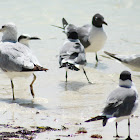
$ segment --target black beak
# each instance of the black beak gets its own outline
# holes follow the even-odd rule
[[[42,40],[40,38],[36,37],[30,37],[30,40]]]
[[[102,23],[103,24],[108,25],[104,20]]]

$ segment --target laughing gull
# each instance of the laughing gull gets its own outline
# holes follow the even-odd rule
[[[99,14],[95,14],[92,19],[92,24],[87,24],[81,27],[78,27],[72,24],[68,24],[68,22],[63,18],[62,20],[63,28],[58,26],[54,26],[56,27],[64,29],[65,34],[66,33],[71,29],[76,29],[78,34],[79,39],[82,44],[84,47],[86,52],[95,52],[96,56],[96,61],[98,62],[97,52],[102,49],[107,39],[107,36],[103,29],[103,24],[107,25],[108,24],[104,21],[104,17],[103,16]]]
[[[78,71],[81,69],[83,69],[83,71],[89,83],[91,83],[88,78],[85,69],[84,71],[84,67],[86,64],[86,59],[85,54],[84,47],[80,42],[78,38],[78,34],[77,34],[76,30],[72,29],[71,30],[70,29],[68,33],[67,31],[67,39],[64,43],[60,51],[59,60],[60,68],[61,68],[65,67],[66,69],[66,83],[67,81],[67,71],[68,69]]]
[[[135,71],[140,71],[140,55],[132,54],[134,55],[127,55],[129,56],[125,55],[120,55],[111,53],[104,51],[104,53],[108,55],[113,58],[114,58],[122,63],[127,66],[131,69]]]
[[[119,137],[117,130],[118,122],[124,119],[128,119],[128,128],[129,134],[127,140],[131,140],[130,135],[130,116],[136,109],[138,105],[138,94],[135,86],[133,82],[132,83],[131,74],[129,71],[123,71],[120,75],[119,83],[119,87],[110,93],[110,94],[107,99],[106,104],[106,105],[101,113],[97,116],[93,118],[86,121],[85,122],[97,121],[98,120],[103,120],[103,126],[105,126],[108,120],[108,122],[116,121],[116,137]]]
[[[0,30],[3,34],[2,39],[0,43],[0,67],[5,74],[10,78],[11,82],[12,91],[13,95],[13,100],[15,100],[14,93],[14,87],[13,80],[11,80],[15,77],[24,77],[28,76],[35,71],[44,71],[48,70],[48,69],[41,67],[37,59],[32,53],[29,47],[19,42],[22,40],[17,41],[17,29],[15,24],[13,23],[8,23],[4,25],[3,25],[1,29]],[[34,75],[34,79],[32,82],[30,86],[31,93],[34,98],[34,94],[32,85],[34,82],[36,78]]]

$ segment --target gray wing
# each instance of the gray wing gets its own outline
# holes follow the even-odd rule
[[[116,57],[119,57],[122,61],[123,62],[130,65],[137,67],[140,67],[140,55],[136,55],[126,56],[121,55],[123,56],[119,55],[116,55]]]
[[[83,46],[86,48],[90,45],[90,43],[88,39],[89,37],[89,31],[91,27],[92,26],[88,24],[81,27],[78,27],[77,30],[79,39]]]
[[[26,46],[22,44],[17,42],[17,43],[4,42],[3,44],[1,41],[0,46],[0,68],[5,71],[22,71],[22,69],[32,69],[34,68],[34,64],[40,65],[39,64],[39,63],[37,59],[32,53],[30,49]]]
[[[121,87],[119,87],[110,94],[107,100],[107,103],[103,111],[103,114],[106,115],[111,115],[113,117],[127,116],[131,114],[132,111],[135,106],[136,98],[137,98],[136,93],[133,89]]]
[[[84,47],[85,48],[87,48],[90,44],[89,40],[88,42],[89,35],[89,31],[91,27],[91,25],[87,24],[81,27],[76,27],[76,26],[72,24],[68,24],[65,29],[65,33],[69,32],[69,30],[73,29],[77,30],[78,36],[80,41]]]
[[[84,64],[86,64],[86,60],[85,53],[83,45],[79,42],[74,42],[68,41],[65,43],[64,44],[62,48],[61,47],[59,60],[60,66],[63,59],[68,62],[70,62],[74,64],[86,65]]]

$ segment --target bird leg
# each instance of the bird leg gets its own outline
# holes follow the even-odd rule
[[[115,125],[116,127],[116,136],[114,136],[112,137],[119,138],[123,138],[123,137],[118,135],[118,130],[117,132],[118,125],[117,121]],[[116,138],[116,140],[117,140],[117,139]]]
[[[83,71],[88,81],[88,83],[92,84],[89,80],[87,76],[86,72],[83,67]]]
[[[12,79],[11,80],[11,85],[13,96],[13,100],[15,100],[14,91],[14,85]]]
[[[31,82],[30,87],[31,94],[33,97],[33,99],[35,95],[34,94],[33,87],[33,83],[34,83],[36,79],[36,75],[34,74],[33,73],[34,78],[33,76],[33,81]]]
[[[99,59],[98,61],[97,51],[95,54],[96,54],[96,60],[98,64]]]
[[[66,69],[66,77],[65,75],[66,79],[66,83],[67,81],[67,76],[68,78],[67,71]]]
[[[116,125],[116,136],[114,137],[119,138],[118,131],[117,132],[118,125],[117,121],[115,125]]]
[[[132,140],[130,136],[130,119],[128,119],[128,138],[125,140]]]

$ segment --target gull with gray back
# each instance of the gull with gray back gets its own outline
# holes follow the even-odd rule
[[[119,83],[119,87],[115,89],[115,90],[110,93],[107,99],[106,104],[102,112],[97,116],[93,118],[86,121],[85,122],[97,121],[98,120],[103,120],[103,126],[105,126],[107,122],[110,122],[115,121],[116,123],[116,136],[114,137],[119,137],[117,130],[118,124],[118,122],[124,119],[128,119],[128,128],[129,132],[128,137],[126,140],[132,140],[130,136],[130,118],[131,114],[135,111],[138,105],[138,93],[136,88],[133,82],[132,83],[131,74],[129,71],[123,71],[120,75]]]
[[[77,30],[78,36],[80,41],[84,47],[86,52],[95,52],[96,56],[96,60],[98,63],[98,59],[97,52],[102,49],[107,39],[107,37],[106,33],[105,33],[103,28],[103,24],[107,25],[108,24],[104,21],[104,17],[100,14],[95,14],[92,19],[92,24],[88,24],[81,26],[83,27],[78,27],[73,24],[68,24],[68,23],[64,17],[62,20],[63,27],[61,27],[53,25],[53,26],[63,29],[65,33],[69,32],[70,29],[74,29]]]
[[[67,81],[67,71],[68,69],[78,71],[81,69],[83,69],[83,71],[89,83],[91,83],[88,78],[85,69],[84,71],[84,67],[86,64],[86,59],[84,47],[80,42],[78,38],[78,34],[77,34],[76,30],[72,29],[71,30],[70,29],[68,33],[67,31],[67,39],[64,43],[60,51],[59,57],[59,61],[60,67],[61,68],[65,67],[66,69],[66,83]]]
[[[10,78],[11,82],[12,91],[13,95],[13,100],[15,100],[14,91],[13,77],[24,77],[28,76],[35,71],[45,71],[49,70],[47,68],[43,68],[38,61],[35,55],[34,56],[30,48],[23,44],[17,41],[17,28],[15,24],[13,23],[8,23],[4,25],[3,25],[0,31],[1,32],[3,33],[1,42],[0,43],[0,67],[5,74]],[[31,93],[34,98],[34,93],[32,88],[31,90]]]
[[[104,52],[104,53],[117,60],[131,69],[131,70],[136,71],[140,71],[140,55],[136,54],[130,55],[125,55],[115,54],[105,51]]]

